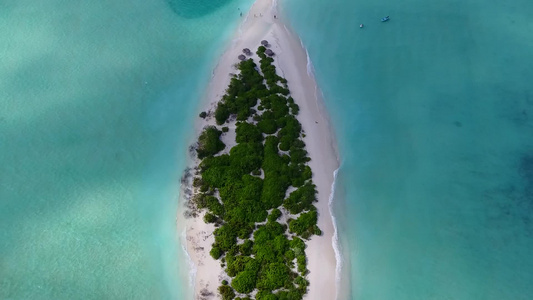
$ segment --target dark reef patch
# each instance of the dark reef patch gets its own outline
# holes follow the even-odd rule
[[[224,6],[232,2],[232,0],[167,0],[167,2],[170,7],[175,13],[181,17],[189,19],[199,18],[210,14]]]

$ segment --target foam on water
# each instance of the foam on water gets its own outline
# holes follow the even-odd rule
[[[194,292],[195,287],[197,268],[192,259],[190,255],[186,245],[187,245],[186,239],[187,237],[186,233],[186,229],[184,229],[181,235],[182,242],[181,243],[183,252],[184,252],[187,258],[187,262],[189,266],[189,285]]]
[[[333,212],[333,204],[335,197],[335,189],[337,178],[337,176],[339,169],[334,170],[334,180],[331,187],[331,192],[329,197],[328,206],[334,229],[334,234],[332,238],[332,246],[334,250],[336,259],[336,272],[335,276],[336,288],[336,293],[335,300],[338,297],[340,288],[340,283],[342,271],[342,261],[343,261],[340,249],[338,234],[337,221]]]

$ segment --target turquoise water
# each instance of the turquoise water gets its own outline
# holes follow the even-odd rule
[[[237,7],[245,9],[252,3],[248,0],[218,1],[66,1],[62,0],[24,1],[2,1],[0,7],[0,181],[0,299],[191,299],[188,264],[178,239],[181,233],[176,230],[179,178],[185,165],[191,124],[199,109],[199,103],[217,56],[240,20]]]
[[[530,299],[533,294],[533,255],[533,138],[533,94],[529,78],[533,78],[533,24],[529,20],[533,3],[523,0],[487,2],[476,0],[423,2],[419,0],[402,1],[292,0],[282,2],[292,23],[308,49],[337,134],[342,162],[337,182],[335,207],[344,257],[342,288],[348,292],[348,299]],[[178,181],[185,163],[191,123],[217,57],[239,20],[237,7],[247,10],[250,0],[216,1],[169,0],[165,1],[22,1],[3,1],[0,5],[0,272],[0,299],[191,299],[187,261],[179,243],[175,222],[178,209]],[[392,17],[388,23],[378,22],[385,14]]]
[[[349,0],[317,1],[290,0],[284,3],[288,16],[308,49],[339,140],[342,165],[339,173],[335,206],[343,252],[345,257],[342,286],[353,299],[531,299],[533,295],[533,158],[533,64],[533,24],[530,20],[533,2],[524,0],[487,2],[478,0],[446,1],[391,1]],[[391,17],[389,22],[381,23],[379,19],[387,15]],[[359,23],[365,23],[365,29],[359,29]]]

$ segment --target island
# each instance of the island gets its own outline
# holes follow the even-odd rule
[[[339,262],[334,222],[330,211],[335,172],[339,165],[333,135],[317,88],[309,68],[307,55],[300,42],[284,25],[270,0],[257,0],[241,27],[239,39],[221,58],[214,72],[207,97],[211,103],[200,113],[196,127],[198,132],[190,152],[192,161],[182,180],[186,206],[186,250],[191,260],[191,277],[196,299],[269,299],[335,299],[337,292]]]
[[[203,220],[207,223],[214,223],[216,228],[213,233],[215,240],[209,252],[214,259],[219,259],[228,277],[218,288],[223,300],[239,299],[248,299],[253,294],[257,300],[284,299],[302,299],[309,283],[304,277],[308,274],[304,239],[308,239],[314,234],[320,235],[321,231],[317,225],[316,187],[312,182],[312,172],[307,163],[310,159],[301,138],[304,134],[300,123],[295,117],[299,111],[299,107],[290,96],[287,80],[278,75],[272,63],[274,59],[265,53],[274,54],[261,45],[256,52],[260,59],[260,72],[252,59],[244,60],[238,64],[239,73],[233,76],[226,93],[218,104],[214,113],[217,126],[206,126],[200,136],[195,150],[200,161],[197,174],[193,179],[194,193],[189,205],[195,215],[204,209]],[[235,126],[235,143],[227,153],[220,154],[227,147],[220,139],[220,135],[229,133],[228,123]],[[208,114],[203,112],[201,117]]]

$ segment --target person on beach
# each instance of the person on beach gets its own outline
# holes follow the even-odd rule
[[[240,16],[242,17],[242,12],[240,12]]]

